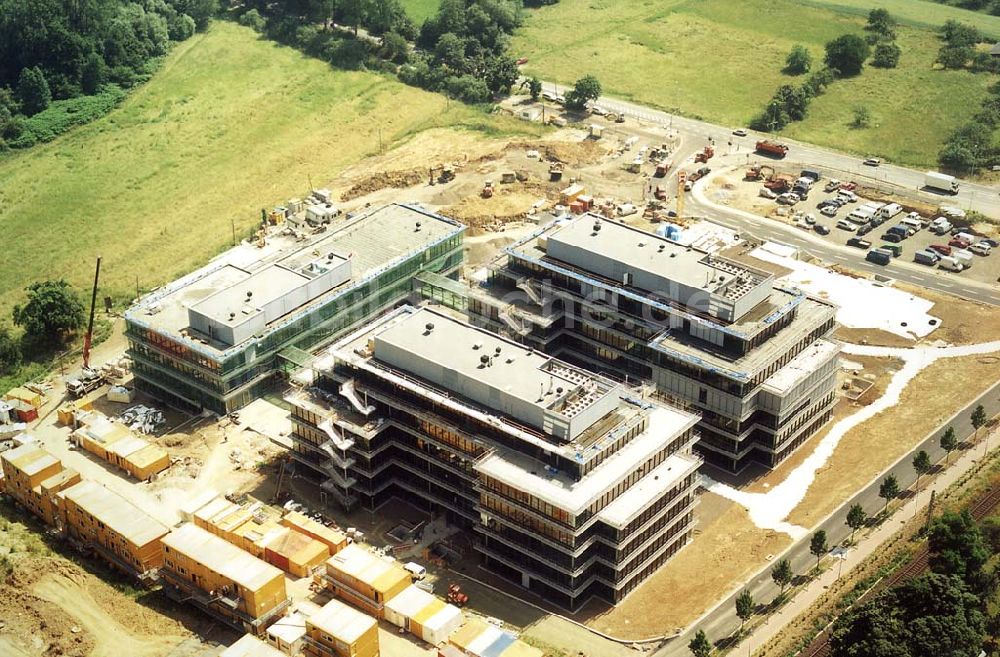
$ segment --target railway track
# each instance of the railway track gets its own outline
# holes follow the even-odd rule
[[[910,561],[887,576],[883,578],[873,587],[859,598],[855,604],[862,604],[887,589],[898,586],[918,576],[928,569],[929,561],[929,551],[926,544],[923,544]],[[970,504],[968,509],[973,518],[978,521],[983,519],[991,513],[1000,503],[1000,487],[996,487],[989,490]],[[830,635],[828,630],[824,630],[813,639],[808,646],[798,653],[798,657],[830,657],[832,650],[830,644]]]

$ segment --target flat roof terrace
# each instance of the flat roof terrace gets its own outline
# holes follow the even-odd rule
[[[350,218],[303,243],[288,235],[270,235],[264,248],[243,244],[223,254],[207,265],[141,300],[125,314],[129,320],[214,357],[247,342],[261,331],[231,344],[193,328],[188,311],[193,308],[223,325],[229,324],[230,312],[239,315],[247,304],[247,292],[252,292],[252,307],[260,307],[279,299],[293,288],[307,286],[323,273],[321,269],[350,262],[347,279],[333,281],[334,286],[294,307],[282,308],[268,319],[262,330],[266,333],[289,320],[292,315],[322,304],[401,261],[466,230],[464,225],[416,206],[390,204]]]

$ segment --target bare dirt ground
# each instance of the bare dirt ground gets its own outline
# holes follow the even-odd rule
[[[844,342],[862,345],[909,348],[916,344],[914,340],[879,329],[871,328],[854,328],[839,326],[834,332],[833,337]],[[939,329],[933,335],[938,335]]]
[[[636,589],[619,606],[586,621],[587,625],[614,636],[633,640],[661,635],[686,626],[716,602],[727,591],[738,585],[770,558],[785,549],[792,542],[787,535],[759,529],[753,525],[744,509],[711,493],[703,493],[697,511],[701,518],[693,541]],[[683,604],[666,604],[665,601],[683,601]],[[710,521],[705,517],[715,515]]]
[[[75,657],[203,657],[217,652],[216,640],[229,635],[212,631],[209,623],[185,609],[178,608],[157,593],[141,592],[120,584],[110,584],[101,577],[115,577],[101,571],[95,574],[53,551],[34,530],[21,523],[9,506],[0,509],[0,544],[5,548],[0,573],[4,580],[0,588],[0,654],[13,657],[53,657],[60,655]],[[195,630],[210,638],[200,639]]]
[[[935,303],[930,313],[941,320],[941,326],[928,336],[928,340],[939,340],[957,345],[983,343],[1000,339],[1000,307],[975,302],[902,282],[896,282],[895,287]]]
[[[789,522],[807,527],[812,526],[910,449],[931,429],[944,421],[957,408],[961,408],[995,382],[999,360],[994,355],[954,358],[938,361],[920,373],[903,391],[900,403],[856,427],[844,436],[830,460],[817,474],[805,497],[788,518]]]
[[[839,379],[843,391],[843,382],[855,378],[861,378],[871,382],[871,386],[855,402],[843,397],[834,408],[833,416],[827,424],[775,468],[762,474],[739,488],[748,492],[763,493],[782,482],[809,456],[828,433],[835,423],[852,414],[860,408],[873,402],[883,394],[894,372],[902,366],[902,362],[897,359],[868,357],[861,357],[850,355],[849,360],[864,367],[856,375],[854,370],[842,372]],[[837,451],[844,448],[843,441]]]

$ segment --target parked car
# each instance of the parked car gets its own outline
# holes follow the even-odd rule
[[[865,235],[872,231],[874,227],[871,223],[860,226],[857,232],[858,235],[861,236]]]
[[[858,225],[852,222],[845,219],[842,219],[837,222],[836,227],[839,229],[846,230],[852,232],[856,232],[858,229]]]
[[[894,232],[888,232],[882,235],[882,241],[893,243],[898,243],[903,241],[903,237],[899,234]]]
[[[931,244],[928,248],[942,255],[946,256],[950,256],[952,251],[951,247],[946,245],[938,244]]]
[[[863,165],[869,166],[876,167],[880,166],[881,162],[879,158],[868,158],[863,161]]]
[[[781,204],[792,205],[797,204],[800,200],[799,195],[793,192],[787,192],[782,194],[777,197],[777,202]]]
[[[771,190],[767,188],[761,188],[759,194],[760,197],[770,199],[775,199],[778,195]]]
[[[848,190],[844,190],[843,187],[838,192],[838,197],[845,199],[849,203],[853,203],[858,201],[857,195],[853,192]]]
[[[835,191],[839,189],[841,185],[840,181],[836,179],[830,179],[824,188],[824,191],[829,193]]]
[[[839,207],[835,205],[826,205],[820,209],[820,213],[828,217],[834,217],[839,209]]]
[[[816,223],[817,219],[815,215],[811,214],[806,214],[804,218],[807,224],[812,225]]]
[[[986,243],[981,241],[968,246],[969,250],[979,255],[986,256],[990,255],[992,247]]]
[[[948,244],[949,246],[964,249],[969,246],[969,241],[956,237],[949,241]]]
[[[981,241],[986,244],[988,244],[991,248],[995,248],[1000,247],[1000,241],[994,239],[988,238],[983,238]]]
[[[849,246],[863,249],[867,250],[867,249],[871,248],[871,242],[867,240],[857,237],[853,237],[848,240],[846,244]]]
[[[735,130],[734,130],[732,134],[739,137],[744,137],[748,135],[748,134],[747,130],[740,128]]]
[[[830,229],[826,226],[818,223],[813,226],[813,228],[817,234],[823,235],[827,235],[830,233]]]

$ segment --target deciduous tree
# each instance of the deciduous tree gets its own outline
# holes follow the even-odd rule
[[[825,62],[828,67],[835,70],[842,77],[850,77],[858,74],[862,71],[864,63],[870,55],[870,45],[862,38],[853,34],[846,34],[827,43],[825,47],[826,53]]]
[[[798,75],[806,73],[811,69],[812,59],[810,52],[803,45],[795,44],[792,48],[787,57],[784,72],[793,75]]]
[[[749,590],[745,589],[737,597],[735,603],[737,616],[741,619],[741,632],[746,621],[750,619],[754,613],[755,603],[754,599]]]
[[[958,443],[954,428],[952,426],[948,426],[940,438],[940,446],[946,453],[946,464],[950,457],[950,453],[956,449],[958,445]]]
[[[794,576],[789,559],[783,559],[776,563],[771,572],[772,580],[780,587],[782,595],[785,589],[791,582]]]
[[[13,313],[14,324],[24,327],[28,341],[39,345],[51,347],[59,345],[67,334],[83,326],[84,318],[84,307],[74,289],[64,279],[36,282],[26,288],[28,298],[26,304],[14,306]]]
[[[853,541],[856,531],[865,525],[867,519],[867,515],[863,508],[860,504],[854,504],[848,511],[845,522],[852,531],[851,534],[851,540]]]
[[[897,478],[892,474],[888,474],[883,480],[880,485],[878,496],[885,500],[884,513],[887,509],[889,502],[897,497],[900,491],[900,489]]]
[[[810,553],[816,557],[816,566],[818,567],[820,559],[828,552],[827,536],[825,530],[819,530],[813,534],[810,543]]]

